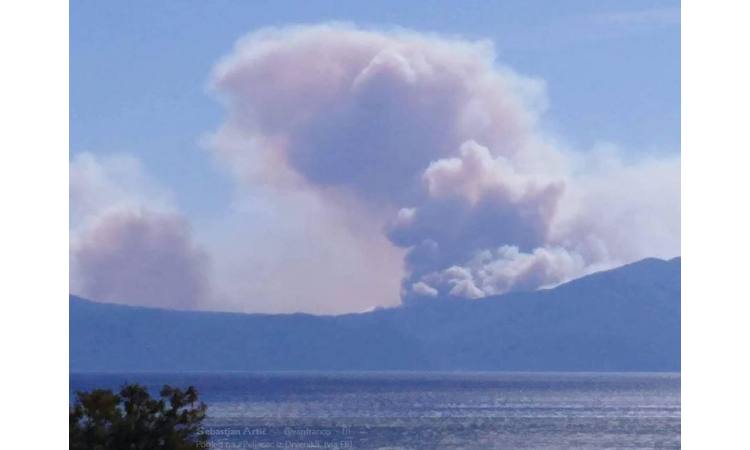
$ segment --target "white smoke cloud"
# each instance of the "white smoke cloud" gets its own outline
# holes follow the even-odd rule
[[[210,295],[207,254],[193,241],[190,227],[186,219],[178,213],[169,194],[148,177],[138,161],[132,157],[119,155],[107,158],[97,158],[87,153],[80,153],[70,163],[71,240],[70,244],[71,274],[71,292],[101,301],[181,309],[190,309],[205,305]]]
[[[305,312],[335,314],[366,310],[375,306],[397,306],[401,300],[398,295],[403,269],[403,250],[393,247],[380,231],[380,225],[365,219],[369,216],[358,205],[349,203],[345,208],[325,203],[315,192],[268,189],[255,186],[240,192],[230,211],[201,231],[201,236],[212,257],[218,309],[254,312]]]
[[[477,252],[510,244],[527,248],[534,248],[547,242],[557,205],[564,191],[563,181],[534,174],[527,175],[518,172],[504,156],[493,157],[488,149],[471,140],[462,145],[457,156],[431,162],[422,175],[426,197],[419,207],[402,210],[388,233],[392,240],[400,246],[416,249],[410,253],[412,277],[417,277],[441,268],[472,260]],[[421,251],[426,242],[429,251]]]
[[[463,142],[472,138],[498,153],[517,154],[521,149],[538,156],[518,155],[520,165],[538,165],[538,157],[546,158],[545,168],[551,167],[556,154],[539,145],[534,145],[531,131],[544,104],[542,82],[517,76],[510,69],[494,67],[491,44],[450,40],[404,31],[386,33],[365,31],[343,25],[322,25],[262,30],[241,40],[233,53],[217,66],[212,84],[228,106],[231,118],[219,135],[234,135],[233,142],[218,146],[218,154],[233,165],[248,168],[264,161],[272,172],[288,169],[316,187],[345,187],[371,202],[391,204],[419,197],[419,179],[425,167],[436,158],[452,155]]]
[[[674,256],[679,253],[679,158],[624,163],[616,156],[601,157],[596,151],[583,156],[560,148],[539,125],[546,105],[543,82],[516,74],[496,61],[491,44],[398,30],[376,31],[340,24],[263,29],[240,40],[233,52],[217,66],[211,85],[227,105],[230,117],[214,138],[214,151],[246,185],[262,185],[308,193],[331,209],[347,210],[356,203],[358,216],[385,227],[391,243],[406,250],[406,274],[402,286],[403,298],[448,296],[472,298],[554,285],[589,272],[649,256]]]
[[[192,241],[188,224],[178,215],[142,210],[112,210],[98,217],[78,235],[72,246],[72,255],[80,277],[78,284],[81,293],[88,297],[107,302],[163,307],[178,309],[191,309],[204,305],[208,294],[207,257]]]
[[[413,293],[420,296],[425,295],[424,290],[432,285],[435,292],[445,292],[453,296],[467,298],[478,298],[490,295],[495,295],[516,290],[530,290],[549,287],[594,270],[588,267],[580,255],[558,247],[547,248],[539,247],[528,253],[524,253],[514,246],[503,246],[492,250],[482,250],[469,259],[464,266],[453,266],[447,269],[424,276],[426,288],[413,289]]]

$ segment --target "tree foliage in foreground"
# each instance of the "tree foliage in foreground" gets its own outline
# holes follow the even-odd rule
[[[161,390],[159,399],[151,397],[145,387],[136,384],[124,385],[118,393],[102,389],[76,393],[76,400],[69,412],[69,441],[71,450],[149,450],[153,449],[180,450],[206,448],[207,436],[201,432],[201,423],[205,417],[206,405],[198,400],[198,394],[195,388],[190,385],[185,391],[165,385]]]

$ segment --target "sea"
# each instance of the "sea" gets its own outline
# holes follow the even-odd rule
[[[155,395],[164,384],[180,387],[195,386],[208,408],[203,430],[209,437],[208,448],[247,449],[674,449],[680,448],[680,374],[676,373],[412,373],[405,372],[327,373],[309,372],[255,373],[70,373],[70,400],[74,400],[74,391],[101,388],[117,389],[126,382],[143,384]]]

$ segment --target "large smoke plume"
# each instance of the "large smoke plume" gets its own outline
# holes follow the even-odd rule
[[[402,298],[449,296],[469,298],[551,286],[586,273],[648,256],[673,256],[679,253],[679,158],[626,162],[614,152],[592,151],[585,155],[569,151],[546,134],[539,123],[546,104],[543,82],[518,75],[496,61],[491,44],[397,30],[381,32],[336,24],[262,30],[245,37],[215,70],[212,85],[228,106],[229,118],[214,140],[217,153],[243,181],[311,192],[334,207],[354,199],[367,219],[380,224],[392,243],[407,250]]]
[[[148,177],[137,161],[127,157],[98,158],[82,153],[71,162],[71,282],[73,291],[100,300],[156,306],[247,311],[341,313],[429,298],[476,298],[517,290],[531,290],[555,285],[578,276],[649,256],[670,257],[680,254],[679,156],[637,159],[609,144],[593,149],[571,149],[544,129],[545,83],[516,73],[496,60],[492,44],[399,30],[367,30],[341,24],[263,29],[244,37],[215,69],[210,86],[227,107],[227,120],[208,140],[212,152],[236,181],[236,196],[224,215],[202,219],[194,231],[167,191]]]

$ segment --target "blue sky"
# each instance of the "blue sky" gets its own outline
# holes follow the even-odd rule
[[[218,128],[224,113],[221,106],[205,89],[212,68],[240,36],[261,27],[327,21],[346,21],[365,26],[386,27],[398,26],[423,31],[494,41],[499,60],[525,75],[545,79],[550,106],[544,124],[577,149],[586,150],[600,142],[612,142],[634,153],[679,152],[680,94],[680,46],[679,1],[489,1],[439,2],[231,1],[150,1],[106,2],[74,0],[70,12],[70,154],[85,151],[96,154],[125,153],[136,155],[151,174],[172,190],[181,209],[195,221],[221,212],[231,199],[232,183],[213,166],[210,154],[201,148],[200,137]]]

